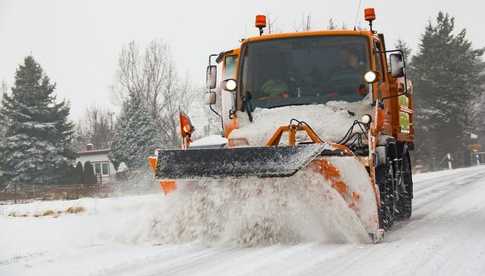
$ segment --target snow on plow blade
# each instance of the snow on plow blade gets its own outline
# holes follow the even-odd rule
[[[167,150],[159,152],[158,159],[157,168],[155,172],[156,177],[164,179],[188,179],[206,177],[216,178],[246,176],[269,177],[286,177],[294,175],[297,171],[306,166],[316,157],[322,154],[335,155],[342,154],[338,151],[330,150],[328,145],[324,144],[309,144],[290,147],[253,147],[233,148],[178,150]]]
[[[175,184],[188,187],[191,192],[196,191],[199,184],[209,183],[206,193],[211,194],[220,192],[219,188],[231,186],[231,193],[239,189],[252,191],[251,187],[257,190],[264,187],[278,189],[288,186],[293,186],[295,190],[295,198],[300,198],[301,202],[307,202],[306,197],[311,196],[315,205],[311,208],[314,213],[330,218],[333,222],[330,226],[331,230],[340,229],[343,233],[352,230],[368,236],[371,241],[378,241],[382,236],[378,224],[377,201],[378,203],[377,191],[370,179],[367,170],[357,158],[331,145],[322,143],[280,147],[211,148],[207,149],[171,150],[159,151],[156,164],[154,161],[155,176],[160,179],[160,183],[165,193],[168,194],[166,185],[173,184],[175,190]],[[283,193],[278,200],[281,200],[287,196]],[[230,183],[238,183],[238,186],[226,185]],[[277,188],[273,186],[276,182],[280,184]],[[271,178],[282,178],[277,180]]]

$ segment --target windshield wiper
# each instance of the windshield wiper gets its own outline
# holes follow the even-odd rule
[[[253,122],[253,118],[252,113],[253,110],[251,102],[252,98],[252,96],[250,92],[248,91],[246,91],[245,96],[242,97],[243,103],[243,107],[247,113],[250,122]]]
[[[269,109],[276,108],[290,106],[294,106],[309,105],[313,103],[287,103],[285,104],[279,104],[271,105],[264,108],[267,108]]]

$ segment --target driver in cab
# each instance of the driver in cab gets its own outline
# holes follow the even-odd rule
[[[367,86],[363,80],[363,76],[365,72],[365,64],[359,57],[355,49],[349,47],[345,47],[340,49],[337,55],[339,63],[336,67],[328,82],[335,85],[337,88],[341,88],[351,86],[353,91],[355,91],[357,96],[363,97],[367,95],[368,91]]]
[[[263,93],[265,96],[259,98],[259,99],[280,98],[288,98],[288,87],[286,83],[279,79],[269,79],[262,85],[261,89]]]

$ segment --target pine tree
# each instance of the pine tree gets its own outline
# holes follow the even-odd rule
[[[479,138],[478,143],[482,146],[481,151],[485,151],[485,83],[482,87],[482,92],[481,96],[480,101],[478,101],[475,107],[475,108],[477,119],[475,123],[477,131],[476,134],[478,134]],[[485,79],[485,69],[482,75]],[[482,162],[485,162],[485,160],[482,160]]]
[[[85,184],[92,185],[97,183],[97,178],[94,172],[94,168],[91,162],[90,161],[86,161],[84,165],[83,180],[83,184]]]
[[[41,67],[32,56],[27,56],[16,72],[15,83],[11,94],[4,94],[0,111],[0,117],[6,126],[5,141],[0,144],[0,170],[5,172],[8,181],[15,183],[54,183],[60,180],[64,176],[62,169],[66,167],[66,163],[73,159],[74,153],[69,147],[73,126],[67,119],[71,107],[64,101],[57,102],[54,94],[55,86],[43,72]]]
[[[158,130],[149,113],[143,103],[140,97],[132,92],[127,100],[123,105],[123,108],[115,126],[115,133],[113,139],[111,157],[112,161],[117,164],[124,162],[130,169],[134,169],[146,166],[148,155],[152,153],[154,149],[160,147],[160,138],[158,134]]]
[[[58,183],[67,184],[65,185],[75,184],[74,180],[75,168],[73,165],[66,163],[59,169],[59,175],[60,173],[61,177],[58,181]]]
[[[74,170],[73,177],[73,184],[80,184],[84,183],[84,174],[82,162],[78,161]]]
[[[483,63],[480,58],[484,53],[483,49],[473,49],[471,44],[466,37],[466,31],[462,30],[455,35],[454,31],[455,27],[454,18],[447,14],[440,12],[436,19],[436,25],[430,22],[427,26],[420,42],[418,52],[412,59],[410,74],[414,82],[416,117],[416,138],[418,159],[437,165],[446,153],[450,152],[459,165],[463,163],[470,132],[474,124],[473,119],[476,115],[472,113],[472,106],[481,92],[480,87],[483,83],[483,79],[479,76],[483,69]]]
[[[6,144],[6,138],[5,138],[7,126],[7,118],[4,118],[0,112],[0,145],[2,145]],[[1,164],[0,166],[0,189],[7,180],[6,172],[3,170]],[[4,101],[3,100],[3,95],[7,93],[8,91],[7,85],[5,81],[2,81],[1,87],[0,102]],[[1,147],[0,148],[0,164],[4,163],[5,157],[2,153],[1,148]]]

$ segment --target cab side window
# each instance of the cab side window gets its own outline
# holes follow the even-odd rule
[[[236,77],[236,70],[237,60],[237,56],[233,55],[234,56],[227,56],[225,57],[224,66],[223,80],[230,79],[235,79]]]
[[[381,46],[379,42],[374,42],[374,54],[376,62],[376,69],[380,76],[379,84],[380,82],[381,84],[385,76],[383,68],[382,55],[382,51]]]

